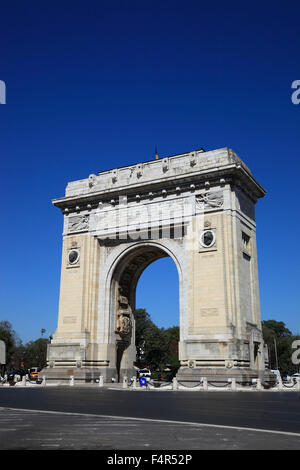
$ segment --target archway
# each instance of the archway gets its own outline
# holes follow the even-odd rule
[[[135,328],[136,360],[136,366],[140,369],[150,369],[152,374],[152,379],[165,378],[173,378],[177,372],[180,365],[179,360],[179,285],[178,272],[173,260],[169,257],[165,257],[155,261],[144,270],[138,281],[136,292]]]
[[[114,324],[116,355],[116,366],[118,381],[122,379],[123,375],[127,375],[134,372],[133,365],[136,359],[135,336],[135,323],[134,312],[136,308],[136,291],[138,282],[142,274],[149,265],[162,258],[169,257],[176,262],[172,253],[163,246],[157,243],[152,243],[146,242],[137,245],[133,249],[125,250],[125,252],[117,262],[112,274],[110,295],[111,299],[111,304],[110,313]]]

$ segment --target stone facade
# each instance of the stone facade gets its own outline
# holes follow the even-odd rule
[[[135,292],[139,276],[149,264],[159,258],[167,256],[172,258],[178,270],[180,295],[180,333],[179,356],[181,367],[176,378],[184,382],[194,381],[205,375],[214,380],[226,380],[229,376],[245,382],[265,372],[266,357],[262,338],[257,264],[255,202],[265,195],[265,191],[253,177],[250,170],[231,149],[224,148],[207,152],[200,150],[99,173],[67,185],[65,197],[54,200],[53,204],[61,209],[64,215],[63,246],[58,326],[48,350],[48,367],[41,373],[51,379],[67,379],[70,374],[79,380],[93,380],[101,374],[106,381],[134,373],[135,349]]]

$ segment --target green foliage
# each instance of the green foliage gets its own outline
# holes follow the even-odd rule
[[[292,343],[297,337],[293,335],[291,331],[287,329],[284,322],[278,322],[273,320],[262,321],[262,328],[264,340],[268,347],[269,357],[269,364],[271,369],[277,369],[277,360],[278,362],[278,368],[281,374],[281,375],[292,374],[298,371],[298,367],[292,363],[292,353],[293,355]]]
[[[5,368],[7,371],[18,368],[22,366],[26,369],[33,367],[38,367],[43,368],[46,364],[46,356],[48,339],[44,338],[40,338],[35,341],[30,341],[24,346],[9,322],[7,321],[0,321],[0,339],[4,341],[6,346],[6,365],[1,372],[3,375]]]
[[[262,322],[262,324],[264,336],[266,335],[267,339],[269,337],[278,337],[276,338],[290,337],[292,336],[292,332],[286,328],[285,323],[283,322],[278,322],[274,320],[267,320]]]
[[[6,360],[7,368],[10,369],[18,366],[14,365],[18,362],[18,354],[22,348],[21,342],[16,333],[13,329],[11,324],[7,321],[0,321],[0,339],[3,340],[6,346]]]
[[[47,348],[48,340],[45,338],[40,338],[35,341],[31,341],[27,343],[24,349],[23,360],[25,369],[33,367],[37,367],[42,368],[46,366],[46,362]]]
[[[160,367],[159,366],[163,360],[164,352],[164,344],[163,344],[161,331],[152,321],[149,314],[147,313],[145,309],[138,309],[135,311],[136,327],[136,340],[137,360],[136,362],[138,367],[145,367],[146,365],[152,368]]]
[[[164,330],[165,341],[166,343],[166,349],[167,353],[165,359],[166,364],[173,370],[176,369],[176,370],[180,367],[180,363],[178,357],[178,346],[179,342],[180,332],[179,326],[174,326]]]
[[[136,365],[140,368],[148,366],[153,372],[157,369],[162,370],[168,365],[171,369],[179,368],[178,353],[179,327],[176,326],[165,330],[164,328],[158,328],[152,321],[145,309],[138,309],[135,311],[136,329],[136,342],[137,358]]]

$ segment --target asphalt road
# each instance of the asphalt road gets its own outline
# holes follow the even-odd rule
[[[187,392],[112,390],[105,388],[58,387],[54,388],[0,388],[0,449],[165,449],[300,449],[300,394],[296,392]]]

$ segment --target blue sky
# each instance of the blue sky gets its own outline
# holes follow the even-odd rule
[[[267,195],[257,206],[259,272],[262,318],[283,321],[294,333],[299,332],[299,171],[300,167],[299,142],[300,107],[291,102],[292,82],[300,78],[299,45],[299,2],[236,2],[166,1],[56,1],[2,2],[0,21],[0,80],[6,81],[7,103],[0,106],[0,138],[2,208],[1,251],[1,319],[10,321],[23,341],[39,338],[41,327],[49,333],[56,330],[60,274],[62,218],[60,211],[52,206],[51,199],[62,196],[68,181],[85,178],[102,170],[150,160],[157,145],[160,156],[176,154],[202,147],[208,150],[224,147],[232,147],[251,169],[257,179],[267,189]],[[177,274],[170,261],[160,260],[145,271],[138,289],[138,305],[145,307],[157,322],[164,326],[178,323]],[[157,296],[150,295],[156,282]],[[166,291],[170,316],[166,312]]]

